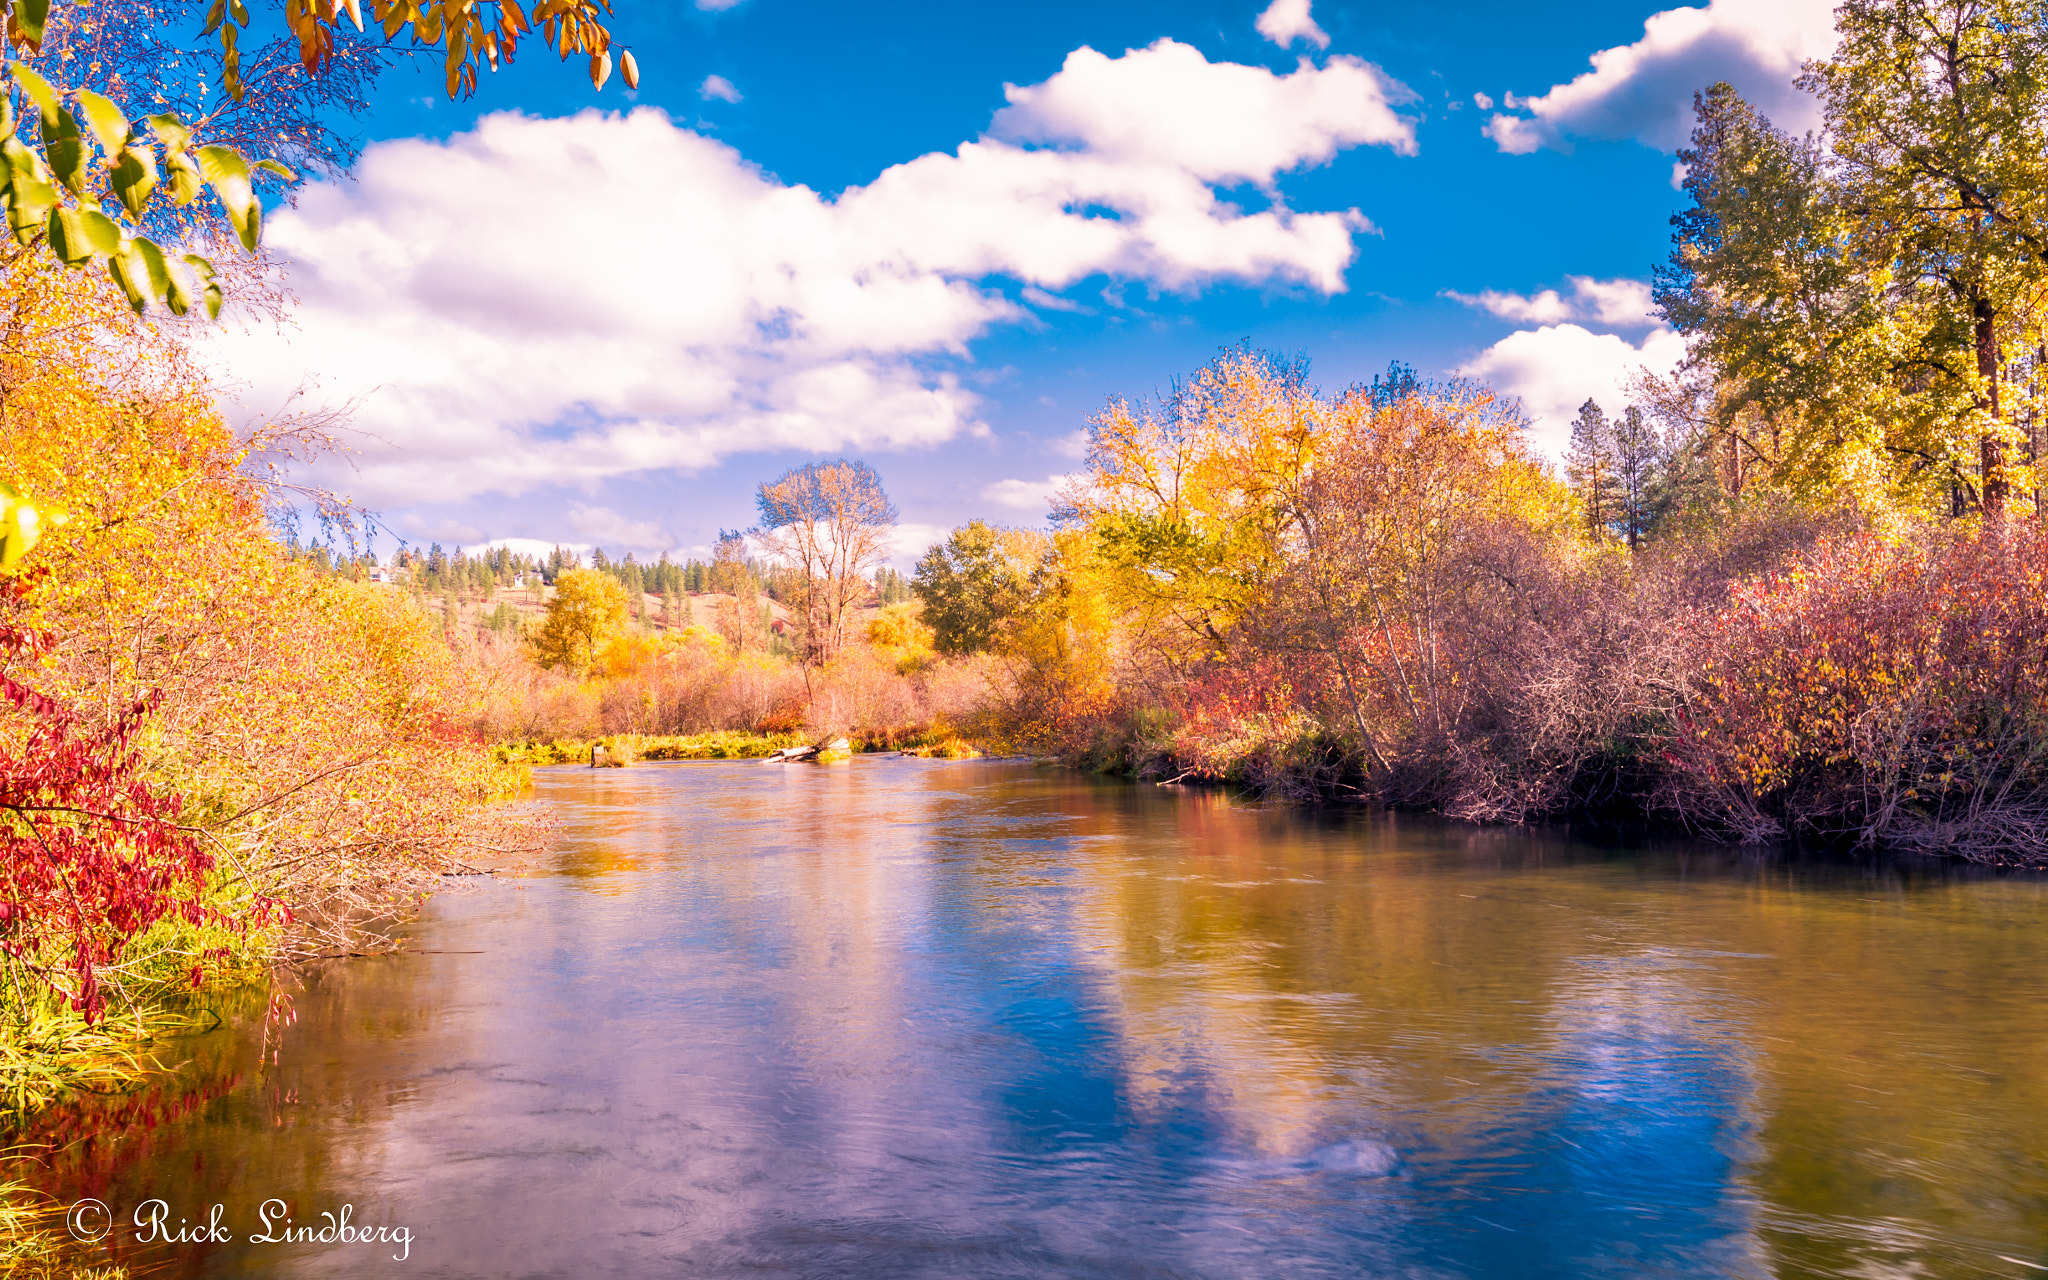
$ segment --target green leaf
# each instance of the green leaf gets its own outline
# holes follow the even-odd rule
[[[165,258],[161,250],[152,240],[142,237],[135,237],[124,246],[124,251],[138,257],[145,271],[152,298],[163,298],[170,288],[172,278]]]
[[[298,176],[294,171],[274,160],[266,159],[259,162],[255,167],[256,171],[272,173],[288,183],[298,181]]]
[[[198,150],[198,164],[201,172],[217,196],[245,249],[251,253],[255,251],[260,231],[261,207],[252,190],[248,164],[242,156],[227,147],[207,146]]]
[[[82,192],[86,169],[86,147],[76,119],[69,111],[59,108],[53,121],[46,117],[44,124],[44,151],[55,177],[75,193]]]
[[[50,210],[47,226],[50,247],[59,259],[72,266],[80,265],[94,256],[80,223],[80,214],[75,210],[59,206]]]
[[[132,309],[139,314],[146,313],[150,299],[147,289],[148,279],[146,267],[141,261],[139,255],[128,252],[128,246],[123,246],[123,250],[108,259],[109,271],[115,281],[123,290]]]
[[[51,208],[56,205],[58,198],[56,190],[50,184],[16,170],[9,194],[9,225],[17,240],[28,244],[37,229],[43,226]]]
[[[112,101],[97,93],[80,89],[76,95],[78,103],[88,125],[106,153],[110,155],[125,145],[130,135],[130,126],[125,116]]]
[[[49,120],[59,109],[57,95],[45,79],[19,63],[10,63],[8,70],[30,100],[35,103],[45,120]]]
[[[192,301],[191,292],[185,281],[183,273],[174,269],[167,272],[167,286],[164,292],[164,300],[173,314],[181,317],[189,313]]]
[[[237,44],[237,27],[229,25],[221,29],[221,40],[223,51],[223,87],[230,98],[238,103],[245,98],[245,89],[240,74],[240,62]]]
[[[192,141],[192,132],[178,116],[171,112],[148,117],[148,121],[156,137],[169,151],[178,152],[188,149]]]
[[[173,151],[166,155],[164,163],[170,184],[169,191],[173,203],[179,207],[188,204],[204,190],[204,181],[198,166],[190,156],[180,151]]]
[[[226,16],[225,0],[214,0],[207,11],[206,24],[202,32],[202,36],[210,36],[220,27]]]
[[[10,134],[0,141],[0,159],[4,159],[8,168],[15,173],[40,180],[45,179],[47,175],[40,158],[16,136]]]
[[[251,21],[249,11],[246,7],[243,0],[228,0],[229,13],[237,24],[244,27],[250,26]]]
[[[139,219],[158,180],[155,162],[148,149],[141,147],[126,147],[121,150],[110,175],[110,183],[131,217]]]
[[[89,247],[97,256],[108,257],[117,253],[120,247],[122,234],[118,224],[97,209],[82,210],[79,215],[79,222]]]
[[[49,0],[17,0],[14,9],[14,19],[17,26],[32,45],[39,45],[42,39],[49,9]]]
[[[223,294],[218,282],[212,263],[202,255],[190,253],[183,256],[183,261],[192,268],[202,287],[202,295],[210,318],[217,318],[223,302]]]

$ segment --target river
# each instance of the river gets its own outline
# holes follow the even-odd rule
[[[304,974],[293,1024],[266,1045],[257,1008],[177,1050],[187,1062],[172,1085],[70,1125],[87,1136],[37,1177],[52,1195],[105,1203],[112,1250],[143,1274],[208,1276],[1149,1277],[1931,1277],[2048,1274],[2048,875],[1750,854],[1695,845],[1624,849],[1532,833],[1360,814],[1315,814],[1017,764],[889,758],[826,767],[712,763],[537,771],[536,789],[562,820],[543,869],[439,894],[406,932],[408,953],[320,965]],[[136,1243],[152,1200],[176,1243]]]

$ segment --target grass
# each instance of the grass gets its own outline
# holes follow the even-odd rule
[[[20,1280],[124,1280],[128,1273],[122,1266],[80,1267],[70,1260],[77,1247],[65,1229],[61,1208],[21,1181],[0,1181],[0,1274]]]
[[[811,740],[799,733],[764,733],[740,730],[726,730],[694,735],[613,735],[596,739],[568,739],[504,743],[493,748],[494,759],[503,764],[535,766],[561,764],[590,764],[593,746],[618,762],[735,759],[759,759],[791,746],[807,745]],[[911,756],[962,759],[976,758],[982,753],[965,740],[947,731],[918,726],[849,736],[853,753],[902,752]]]

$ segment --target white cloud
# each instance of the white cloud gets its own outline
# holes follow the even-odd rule
[[[976,398],[944,364],[992,325],[1029,315],[985,282],[997,276],[1050,293],[1097,274],[1179,291],[1222,280],[1341,292],[1364,218],[1355,211],[1293,212],[1277,199],[1253,212],[1221,199],[1217,185],[1260,183],[1367,142],[1413,153],[1413,124],[1392,109],[1408,92],[1365,63],[1341,58],[1286,74],[1206,60],[1197,50],[1165,40],[1115,59],[1082,48],[1044,84],[1012,88],[990,136],[898,165],[835,198],[774,180],[727,146],[679,127],[656,110],[545,120],[500,113],[445,141],[399,140],[368,147],[349,182],[312,184],[270,221],[268,246],[287,260],[298,331],[225,328],[213,353],[240,380],[243,411],[274,410],[317,368],[333,401],[361,400],[355,422],[366,431],[353,473],[327,477],[374,507],[524,492],[544,483],[590,487],[619,474],[706,467],[735,452],[920,448],[980,430]]]
[[[1473,296],[1446,289],[1442,295],[1519,323],[1553,324],[1570,320],[1580,320],[1616,328],[1641,328],[1660,323],[1654,313],[1651,288],[1647,281],[1625,278],[1602,280],[1584,276],[1567,276],[1573,295],[1568,300],[1556,290],[1544,290],[1531,296],[1489,289]]]
[[[593,549],[593,544],[586,543],[554,542],[540,539],[509,537],[495,539],[462,548],[466,556],[475,556],[502,547],[517,555],[526,555],[544,562],[557,547],[563,550],[581,556]]]
[[[1473,95],[1472,99],[1475,106],[1482,110],[1491,110],[1495,104],[1494,98],[1483,92],[1478,92]]]
[[[1074,301],[1032,286],[1025,286],[1020,295],[1024,301],[1032,305],[1046,309],[1086,314],[1094,314],[1093,309]]]
[[[1320,49],[1327,48],[1331,38],[1316,24],[1311,15],[1311,0],[1274,0],[1257,19],[1255,25],[1260,35],[1285,49],[1298,39],[1308,41]]]
[[[710,12],[720,12],[736,7],[742,0],[694,0],[695,6],[698,10]]]
[[[1641,368],[1667,376],[1684,356],[1684,341],[1675,331],[1660,326],[1635,345],[1616,335],[1596,334],[1573,323],[1520,331],[1501,340],[1455,372],[1487,382],[1499,392],[1520,397],[1533,422],[1536,444],[1551,456],[1561,456],[1569,437],[1570,423],[1585,400],[1593,397],[1611,414],[1620,412],[1628,399],[1626,386]]]
[[[1609,139],[1634,138],[1660,150],[1675,151],[1691,136],[1693,93],[1724,79],[1779,125],[1800,133],[1818,118],[1813,100],[1792,85],[1806,59],[1826,57],[1834,49],[1833,0],[1712,0],[1705,8],[1677,7],[1650,16],[1641,40],[1593,53],[1592,69],[1535,97],[1506,96],[1505,105],[1529,115],[1495,114],[1482,131],[1505,152],[1524,155],[1542,148],[1569,149],[1569,136]]]
[[[930,547],[945,540],[951,533],[950,529],[942,526],[918,523],[901,523],[895,527],[889,560],[892,565],[900,570],[910,570]]]
[[[572,504],[567,516],[570,527],[596,545],[628,551],[652,550],[656,552],[672,550],[677,541],[654,522],[632,520],[607,507]]]
[[[995,482],[985,487],[980,495],[983,500],[1018,510],[1035,511],[1042,515],[1048,512],[1059,492],[1071,482],[1081,477],[1057,473],[1037,481],[1018,479],[1007,479]]]
[[[734,104],[741,102],[744,97],[729,79],[717,74],[712,74],[707,76],[701,84],[699,91],[700,97],[707,101],[715,99]]]
[[[448,519],[430,521],[409,513],[400,517],[397,522],[397,529],[405,534],[408,542],[421,544],[444,541],[458,545],[482,538],[482,531],[464,522]]]
[[[1039,86],[1005,86],[1010,106],[996,114],[994,134],[1013,141],[1074,144],[1109,163],[1176,169],[1204,183],[1271,182],[1276,173],[1330,160],[1342,148],[1363,144],[1384,145],[1405,156],[1416,153],[1415,122],[1393,108],[1415,99],[1412,92],[1370,64],[1348,56],[1331,57],[1321,69],[1307,63],[1284,77],[1260,67],[1209,62],[1193,47],[1164,39],[1115,60],[1084,46],[1069,55],[1059,73]]]

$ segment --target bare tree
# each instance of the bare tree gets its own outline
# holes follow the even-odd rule
[[[796,596],[789,602],[801,621],[801,657],[807,667],[828,663],[846,643],[849,612],[868,592],[867,576],[885,559],[899,514],[873,468],[864,462],[840,460],[799,466],[758,488],[762,546],[796,570]]]

